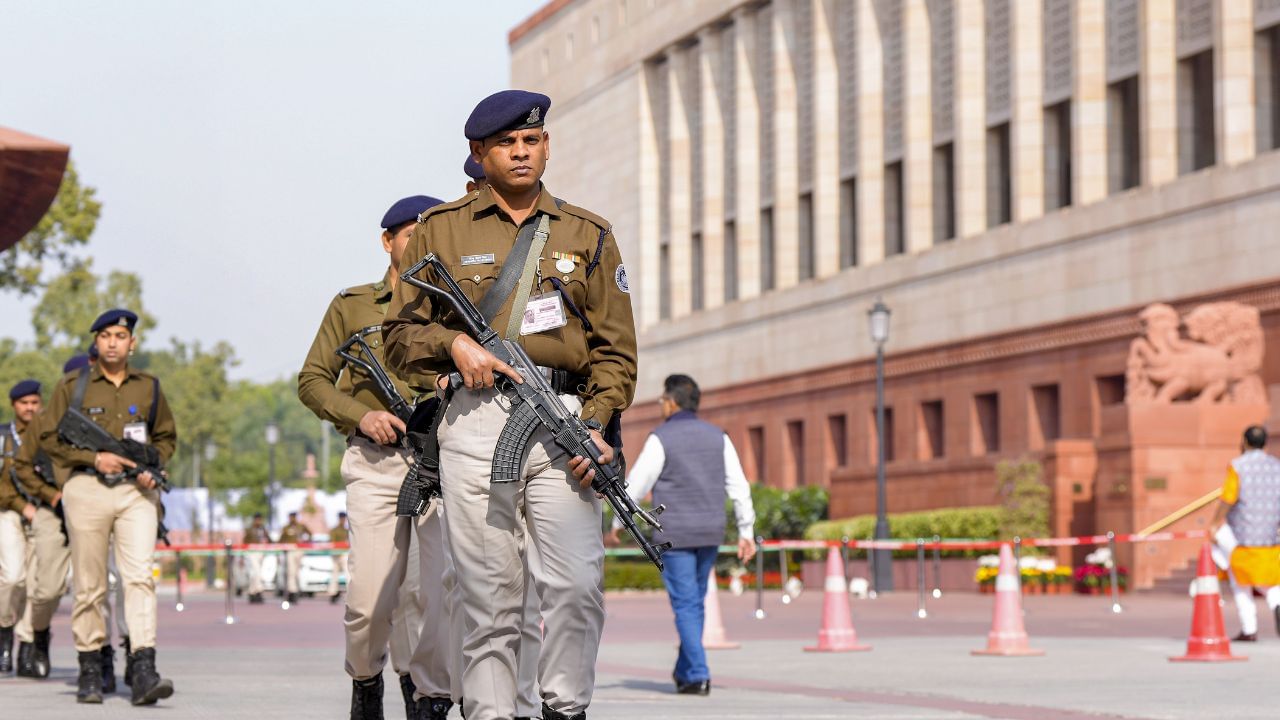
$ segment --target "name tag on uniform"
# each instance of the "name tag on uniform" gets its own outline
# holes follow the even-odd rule
[[[550,292],[530,298],[526,307],[520,331],[521,335],[535,334],[564,326],[568,322],[561,296],[558,292]]]
[[[126,424],[123,429],[123,438],[135,441],[144,444],[148,443],[147,427],[145,423],[139,422],[135,422]]]
[[[487,254],[465,255],[461,257],[461,265],[465,266],[483,264],[494,264],[495,260],[495,255],[491,253]]]
[[[89,407],[84,409],[86,413],[91,416],[95,415],[99,415],[105,413],[105,408],[101,407]]]

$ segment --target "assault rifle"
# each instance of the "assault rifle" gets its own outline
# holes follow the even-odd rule
[[[671,547],[670,543],[652,544],[640,531],[633,518],[638,515],[649,526],[662,529],[656,518],[665,508],[660,505],[650,513],[639,507],[629,496],[621,472],[615,464],[602,464],[598,461],[599,449],[591,438],[589,429],[579,417],[568,410],[537,366],[518,343],[506,340],[489,325],[482,314],[462,291],[440,260],[432,252],[401,275],[402,281],[446,300],[465,324],[469,335],[494,356],[516,370],[525,381],[518,384],[504,375],[496,375],[496,387],[513,402],[511,413],[497,443],[491,470],[492,482],[512,482],[520,479],[521,463],[530,437],[539,426],[545,427],[558,445],[571,455],[586,458],[594,474],[591,487],[609,502],[617,518],[630,533],[644,553],[660,569],[664,566],[660,556]],[[415,275],[428,266],[445,287],[441,288],[419,279]],[[456,387],[458,380],[455,373],[450,383]]]
[[[149,472],[158,487],[165,492],[169,492],[171,488],[157,449],[153,446],[130,439],[117,439],[75,407],[69,407],[57,426],[59,437],[65,442],[75,447],[96,452],[109,452],[134,462],[135,466],[117,474],[102,476],[107,486],[113,486],[127,480],[133,481],[142,473]]]
[[[372,352],[365,339],[369,335],[382,330],[381,324],[364,328],[354,334],[334,352],[347,363],[364,371],[376,384],[388,404],[389,410],[406,424],[407,434],[402,434],[397,430],[397,442],[407,445],[413,451],[414,457],[397,501],[397,515],[416,517],[425,512],[431,498],[440,494],[438,463],[434,434],[435,427],[434,418],[439,406],[438,398],[433,397],[416,405],[410,403],[401,396],[390,377]],[[362,351],[359,356],[353,350],[358,347]]]

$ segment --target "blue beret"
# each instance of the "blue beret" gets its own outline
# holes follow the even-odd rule
[[[464,127],[464,134],[468,140],[480,141],[501,132],[542,126],[551,105],[551,99],[546,95],[520,90],[504,90],[489,96],[480,102],[473,110]]]
[[[16,401],[17,399],[31,395],[39,395],[41,389],[41,385],[38,381],[31,379],[27,379],[19,382],[12,387],[9,393],[9,397],[11,401]]]
[[[66,361],[63,367],[64,374],[79,370],[83,368],[87,368],[90,364],[91,355],[87,354],[77,354]]]
[[[470,178],[475,181],[486,180],[486,175],[484,170],[479,162],[475,161],[472,155],[468,154],[463,166],[463,172]]]
[[[429,196],[420,195],[403,198],[394,203],[384,215],[380,226],[385,229],[390,229],[404,223],[417,220],[419,214],[443,202],[439,199]]]
[[[134,313],[125,309],[112,309],[99,316],[90,329],[91,333],[97,333],[108,327],[115,326],[119,326],[126,327],[132,333],[136,326],[139,317]]]
[[[99,352],[96,343],[92,343],[88,348],[87,355],[90,360],[96,360],[99,356]]]

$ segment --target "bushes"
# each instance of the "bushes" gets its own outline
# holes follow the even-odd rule
[[[1026,538],[1047,537],[1049,533],[1050,490],[1042,478],[1042,470],[1039,463],[1031,460],[1023,460],[1015,462],[1002,461],[996,466],[997,484],[997,494],[1002,503],[1001,538],[1021,537]]]
[[[800,539],[811,525],[827,517],[829,496],[827,491],[821,487],[807,486],[788,491],[756,484],[751,487],[752,500],[756,516],[755,533],[768,539]],[[732,501],[726,501],[726,529],[725,544],[736,544],[738,537]]]
[[[1004,515],[1002,508],[991,506],[970,507],[908,513],[889,514],[890,538],[913,540],[917,538],[931,539],[935,535],[949,539],[993,539],[998,537]],[[838,541],[843,537],[854,539],[866,539],[874,535],[875,515],[862,515],[850,518],[813,523],[804,533],[805,539]],[[948,552],[943,555],[967,555]]]
[[[616,558],[606,558],[604,568],[604,584],[605,590],[616,590],[629,589],[652,590],[664,588],[661,573],[653,564],[646,559],[639,560]]]

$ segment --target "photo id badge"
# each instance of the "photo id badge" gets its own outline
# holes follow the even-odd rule
[[[521,335],[535,334],[562,327],[568,322],[561,296],[558,292],[550,292],[530,298],[526,307],[520,331]]]
[[[148,444],[147,429],[146,423],[140,422],[133,422],[125,425],[123,429],[123,438],[135,441],[144,444]]]

